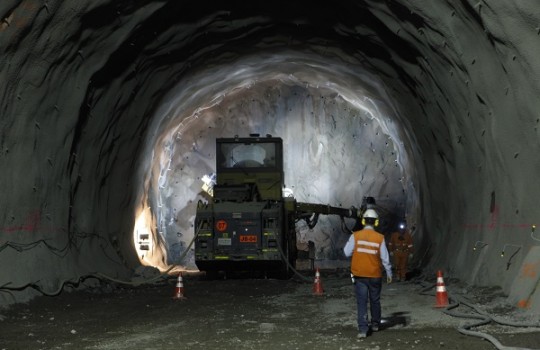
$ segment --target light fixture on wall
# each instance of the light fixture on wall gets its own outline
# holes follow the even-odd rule
[[[540,241],[540,238],[535,237],[534,234],[535,233],[536,225],[534,224],[532,225],[531,226],[531,237],[533,240]]]
[[[476,251],[479,247],[480,249],[486,247],[488,244],[482,241],[476,241],[476,242],[473,248],[473,251]]]
[[[512,256],[516,254],[522,247],[522,245],[509,244],[505,244],[503,247],[501,254],[501,257],[504,257],[505,255],[505,251],[507,247],[516,247],[517,249]]]

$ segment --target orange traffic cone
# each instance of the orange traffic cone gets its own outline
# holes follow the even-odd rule
[[[318,267],[316,271],[315,278],[313,288],[313,294],[316,295],[323,295],[323,289],[320,276],[319,268]]]
[[[449,305],[448,296],[444,282],[442,272],[441,270],[438,270],[437,274],[436,295],[436,303],[435,307],[446,307]]]
[[[181,271],[178,276],[177,282],[175,290],[175,294],[173,297],[174,300],[183,300],[187,298],[184,295],[184,290],[182,273]]]

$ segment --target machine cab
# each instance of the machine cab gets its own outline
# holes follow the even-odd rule
[[[281,200],[284,179],[283,170],[283,139],[269,136],[257,137],[245,138],[221,138],[216,140],[216,185],[214,189],[214,201],[228,200],[235,201],[244,200]],[[253,196],[259,196],[259,198],[244,198],[240,199],[230,198],[230,192],[239,187],[244,188],[249,187],[254,193],[249,194]]]

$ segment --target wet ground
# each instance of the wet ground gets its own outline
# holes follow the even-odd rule
[[[426,286],[410,282],[384,285],[382,298],[384,325],[382,330],[364,339],[357,339],[355,302],[351,282],[346,271],[322,271],[321,285],[324,291],[323,295],[313,295],[312,273],[306,271],[307,283],[297,278],[285,281],[270,279],[243,279],[208,280],[196,275],[184,276],[182,294],[187,298],[181,301],[171,299],[176,291],[176,281],[174,277],[157,285],[148,285],[135,288],[114,287],[104,294],[104,288],[62,294],[56,297],[41,297],[0,312],[0,349],[254,349],[484,349],[496,349],[492,343],[477,337],[460,334],[456,329],[475,320],[451,317],[435,306],[435,296],[426,295]],[[473,329],[492,335],[505,346],[528,348],[540,348],[540,328],[513,327],[490,324]],[[472,293],[468,292],[469,299],[476,294],[479,305],[488,311],[515,320],[527,321],[526,315],[505,305],[500,292]],[[458,306],[460,312],[472,312],[469,308]]]

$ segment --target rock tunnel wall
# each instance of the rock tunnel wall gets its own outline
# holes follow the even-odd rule
[[[243,57],[259,55],[259,67],[272,66],[269,53],[290,52],[336,63],[371,76],[381,88],[365,92],[354,87],[333,63],[328,65],[338,72],[329,90],[358,110],[352,91],[366,93],[383,108],[377,120],[393,119],[397,132],[383,128],[403,158],[399,174],[411,179],[405,185],[405,211],[416,213],[416,263],[427,270],[444,269],[447,274],[473,284],[502,286],[511,295],[523,285],[515,281],[527,267],[527,280],[534,281],[527,294],[517,297],[526,306],[538,310],[539,298],[533,291],[538,282],[539,254],[535,248],[540,238],[530,229],[539,217],[539,95],[540,7],[532,1],[339,1],[317,6],[305,2],[247,5],[240,2],[188,4],[176,2],[105,2],[20,1],[6,0],[0,4],[1,91],[0,108],[0,192],[3,196],[0,205],[0,302],[24,301],[37,293],[56,294],[63,287],[89,283],[97,272],[121,278],[129,276],[131,268],[140,264],[133,248],[133,227],[138,208],[150,207],[160,191],[152,186],[160,171],[151,167],[159,156],[152,152],[169,120],[193,117],[198,105],[211,105],[211,99],[190,88],[194,77],[211,77],[214,69],[229,66]],[[172,115],[159,114],[171,91],[190,93],[192,104],[185,104]],[[299,132],[327,137],[296,119],[289,126],[290,140]],[[265,118],[248,121],[249,127],[269,128],[275,126]],[[231,95],[224,82],[207,96]],[[196,183],[192,171],[180,177],[180,182]],[[231,130],[242,130],[240,121],[230,116]],[[246,90],[264,80],[252,75],[253,85],[237,85]],[[351,165],[346,171],[359,174],[362,170]],[[215,134],[200,131],[201,141]],[[377,196],[384,196],[384,187],[379,185]],[[291,75],[302,77],[301,66]]]

